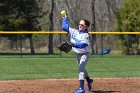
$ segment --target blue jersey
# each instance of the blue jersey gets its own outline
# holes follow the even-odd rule
[[[90,47],[89,44],[90,46],[89,35],[87,31],[81,31],[77,29],[74,29],[70,27],[69,26],[67,18],[65,18],[67,17],[63,18],[62,25],[63,30],[67,32],[68,32],[69,36],[71,37],[70,40],[73,45],[73,46],[72,50],[77,53],[79,54],[86,53],[90,51]]]

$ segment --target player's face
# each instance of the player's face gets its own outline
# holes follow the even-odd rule
[[[87,26],[86,26],[84,21],[82,19],[79,23],[79,30],[83,31],[87,29]]]

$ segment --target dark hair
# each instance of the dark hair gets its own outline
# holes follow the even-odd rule
[[[89,27],[90,26],[90,22],[88,20],[84,19],[83,21],[84,21],[86,26]]]

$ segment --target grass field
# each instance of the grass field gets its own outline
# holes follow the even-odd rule
[[[57,78],[55,79],[66,78],[78,78],[77,67],[75,60],[75,58],[9,58],[3,57],[5,58],[0,58],[0,80],[12,80],[31,79],[50,79]],[[138,57],[129,56],[119,57],[107,57],[99,58],[101,57],[95,58],[91,56],[86,67],[91,77],[95,78],[99,77],[100,78],[112,78],[119,77],[117,78],[136,77],[140,77],[140,58]]]

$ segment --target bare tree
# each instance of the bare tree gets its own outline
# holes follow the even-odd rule
[[[54,4],[54,0],[51,0],[51,4],[49,16],[50,26],[49,27],[49,31],[53,31],[54,30],[53,27],[54,23],[53,22],[53,16]],[[51,34],[49,34],[49,38],[48,51],[49,54],[53,54],[53,35]]]
[[[91,0],[91,6],[92,16],[90,17],[92,17],[91,30],[92,31],[96,31],[96,21],[95,8],[95,1],[97,0]],[[92,36],[92,47],[91,45],[92,50],[92,54],[97,54],[98,51],[97,50],[96,37],[96,35],[94,33]]]

